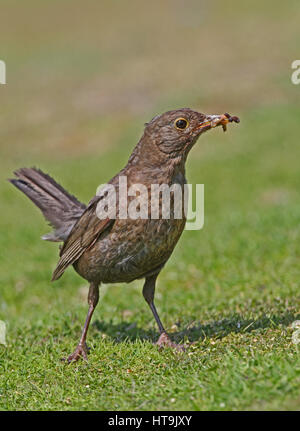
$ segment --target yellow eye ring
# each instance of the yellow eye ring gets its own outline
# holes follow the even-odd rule
[[[179,117],[181,118],[177,118],[174,123],[175,128],[179,129],[177,130],[182,130],[186,129],[189,125],[189,123],[185,118]]]

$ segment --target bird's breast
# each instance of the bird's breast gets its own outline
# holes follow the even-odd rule
[[[184,210],[183,186],[180,197],[180,187],[184,184],[185,180],[183,176],[177,176],[169,185],[170,189],[162,188],[155,205],[151,200],[151,187],[147,187],[147,193],[140,193],[137,200],[134,196],[129,197],[127,203],[129,215],[126,219],[116,218],[111,230],[100,237],[93,246],[84,253],[75,265],[75,269],[85,278],[89,277],[106,283],[121,282],[126,282],[142,277],[156,268],[160,267],[167,261],[183,231],[186,220]],[[142,214],[143,218],[137,217],[137,213],[148,207],[147,214]],[[154,214],[151,212],[154,207]]]

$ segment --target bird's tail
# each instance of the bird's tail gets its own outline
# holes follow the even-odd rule
[[[41,210],[44,216],[50,223],[53,227],[54,231],[43,236],[42,239],[53,241],[65,241],[75,223],[81,215],[86,207],[64,189],[49,176],[38,169],[34,168],[23,168],[14,172],[17,178],[8,180],[13,184],[32,200],[35,205]]]

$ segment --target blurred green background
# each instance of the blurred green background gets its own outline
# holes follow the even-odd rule
[[[7,347],[0,346],[0,409],[74,409],[111,410],[156,409],[181,410],[300,409],[300,366],[298,346],[292,343],[292,323],[299,318],[300,199],[299,148],[300,87],[291,83],[291,61],[300,58],[300,6],[298,1],[163,1],[86,1],[68,0],[34,1],[0,0],[0,58],[7,64],[7,85],[0,85],[0,197],[1,201],[0,272],[0,319],[7,324]],[[168,351],[159,353],[152,343],[157,337],[155,323],[141,295],[141,281],[126,285],[104,286],[89,337],[91,352],[89,362],[68,366],[58,360],[75,347],[86,312],[87,284],[70,268],[58,283],[49,283],[58,255],[57,245],[40,241],[40,236],[49,230],[38,210],[6,181],[15,169],[24,166],[37,166],[48,173],[85,203],[94,195],[98,185],[107,181],[126,163],[130,153],[143,131],[143,124],[159,112],[187,106],[208,114],[228,112],[241,118],[240,126],[232,125],[224,135],[220,128],[202,137],[191,153],[187,165],[188,182],[205,184],[205,225],[202,231],[185,231],[172,257],[159,278],[156,302],[163,321],[176,340],[196,341],[187,354],[179,357]]]

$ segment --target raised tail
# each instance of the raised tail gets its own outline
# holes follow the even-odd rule
[[[38,169],[34,168],[23,168],[14,172],[17,178],[8,180],[13,184],[32,200],[35,205],[41,210],[44,216],[50,223],[53,227],[54,231],[43,236],[42,239],[52,241],[65,241],[67,238],[73,226],[81,215],[86,207],[83,203],[79,202],[74,196],[70,194],[52,178]]]

